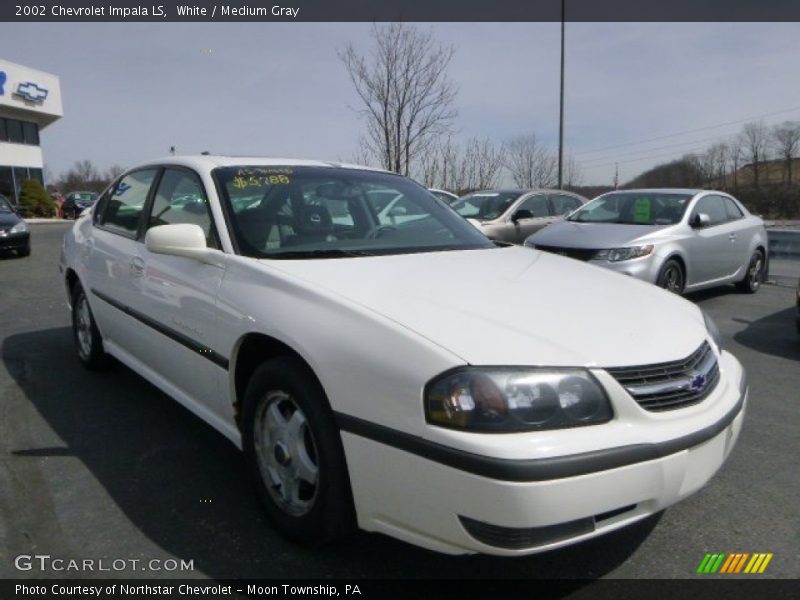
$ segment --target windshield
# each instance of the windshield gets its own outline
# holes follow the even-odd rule
[[[679,223],[692,196],[688,194],[634,192],[620,192],[607,194],[599,197],[586,204],[568,217],[568,221],[604,223],[648,225],[670,225]]]
[[[464,218],[474,218],[484,221],[493,220],[501,216],[521,194],[521,192],[478,192],[466,196],[452,203],[452,208]]]
[[[0,212],[13,212],[13,210],[10,204],[4,196],[0,195]]]
[[[259,258],[329,258],[496,247],[484,235],[430,195],[424,188],[409,179],[391,174],[340,168],[315,167],[243,166],[216,168],[214,174],[220,194],[230,215],[239,252],[244,255]]]

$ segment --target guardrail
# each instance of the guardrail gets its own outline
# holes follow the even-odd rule
[[[769,258],[779,258],[800,259],[800,230],[778,229],[767,229],[768,236],[769,254]]]

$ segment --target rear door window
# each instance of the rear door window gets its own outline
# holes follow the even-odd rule
[[[548,217],[550,213],[547,197],[543,195],[537,195],[524,200],[517,210],[529,210],[534,218]]]
[[[727,215],[729,220],[736,220],[741,218],[744,216],[741,210],[734,201],[729,198],[723,198]]]
[[[560,216],[568,213],[580,207],[581,203],[577,198],[570,196],[560,194],[551,196],[551,200],[553,205],[554,214]]]

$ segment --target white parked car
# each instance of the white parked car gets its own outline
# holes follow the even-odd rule
[[[171,157],[123,173],[64,237],[61,268],[71,308],[78,357],[90,370],[105,366],[110,354],[170,395],[242,448],[274,527],[295,540],[327,540],[358,526],[441,552],[516,555],[543,551],[593,537],[643,519],[702,488],[726,460],[739,434],[747,400],[746,376],[736,358],[721,348],[717,328],[695,305],[661,289],[565,258],[520,247],[499,247],[413,181],[391,173],[321,162],[203,156]],[[381,220],[373,200],[391,193],[404,195],[424,217],[396,224]],[[181,201],[188,194],[200,199],[205,211]]]

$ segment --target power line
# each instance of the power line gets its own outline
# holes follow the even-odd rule
[[[668,148],[678,147],[697,144],[706,143],[713,141],[719,141],[720,137],[714,137],[701,139],[664,145],[620,154],[612,154],[595,158],[581,159],[581,164],[588,162],[593,162],[601,160],[610,160],[612,157],[616,159],[618,157],[634,156],[646,152],[656,151]]]
[[[659,136],[643,140],[633,141],[576,153],[574,156],[589,154],[630,146],[677,137],[691,133],[710,130],[741,123],[757,119],[798,111],[800,111],[800,106],[792,108],[766,113],[732,121],[694,129],[686,130],[671,134]]]
[[[633,163],[645,160],[662,158],[667,157],[672,157],[676,154],[673,152],[666,153],[659,153],[661,154],[643,156],[638,158],[626,160],[610,162],[584,167],[581,162],[581,167],[588,170],[596,168],[612,166],[618,163],[621,164]],[[705,146],[698,146],[689,150],[702,150]]]

